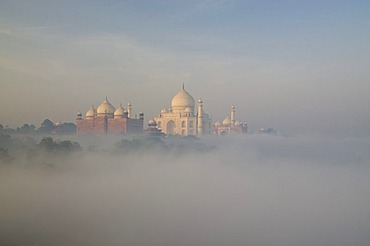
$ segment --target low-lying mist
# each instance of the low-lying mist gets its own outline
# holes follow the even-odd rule
[[[84,150],[68,154],[41,154],[35,150],[23,155],[15,155],[10,163],[0,163],[0,245],[221,245],[282,246],[297,245],[304,246],[323,245],[327,246],[370,245],[370,139],[327,139],[316,137],[289,137],[248,135],[242,136],[211,137],[200,140],[190,139],[184,144],[170,143],[177,148],[144,148],[125,151],[127,144],[102,144],[81,140]]]

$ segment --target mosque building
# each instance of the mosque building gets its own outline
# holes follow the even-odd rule
[[[159,116],[154,118],[154,121],[151,121],[152,124],[156,124],[157,129],[161,130],[163,134],[179,135],[183,136],[194,135],[203,135],[212,134],[212,120],[210,116],[204,111],[203,106],[203,102],[200,98],[197,103],[197,113],[195,113],[195,101],[193,97],[186,91],[183,84],[182,88],[173,98],[171,104],[171,108],[168,109],[164,108],[161,110]]]
[[[125,110],[121,105],[116,108],[106,98],[99,106],[96,110],[93,105],[87,112],[84,120],[80,111],[77,115],[76,123],[77,127],[77,135],[98,135],[121,134],[143,134],[143,128],[144,114],[140,111],[138,119],[137,116],[133,117],[132,112],[132,106],[129,102]]]
[[[237,134],[243,133],[247,133],[247,124],[246,122],[242,123],[237,120],[235,120],[235,107],[231,105],[230,118],[228,115],[222,122],[218,121],[214,124],[214,134],[217,135],[222,135],[234,133],[239,133]]]

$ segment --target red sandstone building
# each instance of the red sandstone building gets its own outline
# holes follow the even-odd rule
[[[114,107],[106,98],[99,106],[95,111],[94,105],[90,110],[87,111],[85,120],[82,118],[82,114],[79,112],[77,115],[76,123],[77,127],[77,135],[101,135],[124,134],[143,134],[143,127],[144,115],[141,111],[138,119],[136,116],[132,119],[132,107],[130,103],[128,103],[127,110],[124,109],[121,104],[116,110]]]

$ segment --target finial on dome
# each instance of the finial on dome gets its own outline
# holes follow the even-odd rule
[[[107,97],[106,95],[106,100],[108,100]]]
[[[184,83],[182,83],[182,88],[184,91]]]

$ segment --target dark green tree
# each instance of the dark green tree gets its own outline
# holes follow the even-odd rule
[[[40,142],[38,146],[46,152],[51,153],[68,153],[80,151],[82,150],[82,148],[78,142],[72,142],[68,140],[60,141],[61,142],[56,142],[50,137],[44,137]]]
[[[24,124],[22,127],[18,128],[17,129],[17,133],[26,134],[33,133],[34,129],[35,131],[35,127],[34,125]]]
[[[56,129],[56,133],[63,134],[75,134],[76,132],[76,125],[72,123],[64,123],[62,124],[57,126]]]
[[[0,134],[0,148],[9,148],[11,146],[12,142],[11,136],[10,135]]]
[[[40,133],[51,133],[54,128],[54,123],[48,119],[45,119],[42,123],[40,129],[39,127],[37,131]]]
[[[41,148],[48,152],[50,152],[56,149],[56,144],[53,139],[54,138],[49,137],[45,137],[40,141],[39,145]]]

